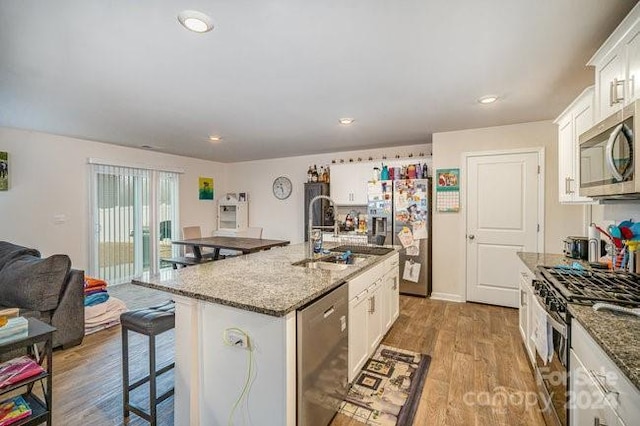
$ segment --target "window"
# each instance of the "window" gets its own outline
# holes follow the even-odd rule
[[[179,202],[178,193],[179,173],[98,163],[92,159],[91,169],[92,181],[91,191],[92,213],[91,252],[89,274],[104,279],[111,284],[127,283],[134,277],[148,271],[155,273],[160,267],[169,266],[160,264],[159,258],[177,256],[177,249],[172,248],[171,241],[172,236],[177,235]]]

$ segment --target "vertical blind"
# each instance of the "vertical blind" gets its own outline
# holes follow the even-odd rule
[[[160,266],[158,258],[171,256],[171,238],[178,226],[178,173],[100,164],[91,164],[92,174],[92,230],[90,274],[106,280],[110,284],[117,284],[130,281],[134,277],[146,271],[156,272]]]

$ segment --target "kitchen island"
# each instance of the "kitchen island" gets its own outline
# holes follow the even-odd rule
[[[359,256],[359,262],[339,270],[327,270],[292,264],[305,260],[307,256],[307,245],[299,244],[245,256],[241,256],[179,270],[167,270],[155,275],[147,274],[133,280],[134,284],[169,292],[176,303],[175,425],[226,424],[232,416],[235,422],[248,424],[296,425],[296,311],[356,277],[361,276],[387,262],[397,254],[397,248],[382,256]],[[248,348],[244,348],[243,340],[248,340]]]

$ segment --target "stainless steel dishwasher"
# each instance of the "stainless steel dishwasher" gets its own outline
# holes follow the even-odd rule
[[[327,294],[297,312],[297,426],[327,426],[335,414],[348,389],[348,285],[344,284]]]

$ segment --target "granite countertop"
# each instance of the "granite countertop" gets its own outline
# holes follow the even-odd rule
[[[533,274],[534,272],[535,274],[537,265],[553,266],[560,265],[571,265],[575,262],[578,262],[588,269],[589,267],[587,262],[577,259],[568,258],[561,254],[526,252],[517,252],[518,256]]]
[[[384,256],[360,255],[366,259],[341,271],[331,271],[291,265],[292,263],[304,260],[307,256],[307,244],[303,243],[207,263],[175,270],[164,270],[154,275],[147,273],[133,279],[131,283],[205,301],[221,304],[273,316],[283,316],[301,307],[376,264],[392,256],[399,251],[400,247],[395,246],[393,251]]]
[[[634,385],[640,390],[640,318],[632,315],[617,313],[606,310],[594,311],[591,306],[569,304],[569,312],[586,330]]]

